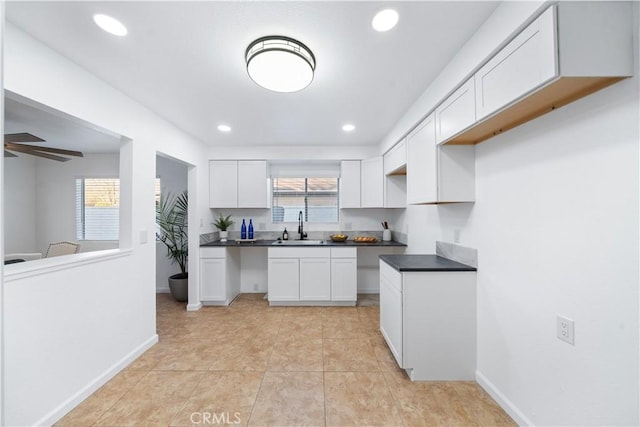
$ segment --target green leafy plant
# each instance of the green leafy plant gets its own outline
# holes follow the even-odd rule
[[[182,274],[186,275],[187,262],[188,256],[188,235],[187,231],[188,219],[188,193],[185,191],[176,196],[169,193],[165,196],[161,195],[159,203],[156,206],[156,221],[160,229],[156,233],[156,239],[166,245],[168,258],[179,265]]]
[[[227,231],[227,230],[230,226],[234,224],[234,221],[230,219],[232,215],[228,215],[225,217],[221,212],[218,217],[212,224],[221,231]]]

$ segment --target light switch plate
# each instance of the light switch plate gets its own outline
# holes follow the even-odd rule
[[[147,230],[141,230],[139,233],[139,243],[142,244],[146,244],[148,239],[148,234]]]

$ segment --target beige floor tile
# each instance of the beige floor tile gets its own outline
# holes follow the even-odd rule
[[[197,372],[151,371],[144,377],[131,389],[108,411],[101,417],[95,425],[100,426],[153,426],[168,425],[181,408],[196,386],[202,374]]]
[[[392,398],[381,373],[361,372],[325,372],[325,381],[326,422],[327,426],[402,426],[402,421],[401,415]]]
[[[249,426],[325,426],[324,407],[323,374],[318,372],[266,372],[249,422]]]
[[[268,364],[267,371],[317,371],[321,372],[323,369],[323,343],[321,339],[301,340],[295,340],[286,339],[276,342]]]
[[[214,349],[207,346],[200,342],[196,345],[191,346],[183,344],[173,349],[163,357],[153,369],[154,370],[177,371],[207,371],[212,363],[215,356]]]
[[[367,339],[323,339],[324,371],[380,371],[379,365],[374,353]]]
[[[265,371],[274,346],[274,340],[270,339],[263,339],[259,337],[253,340],[249,339],[239,339],[218,343],[213,353],[213,358],[208,370],[219,371]]]
[[[316,321],[312,320],[303,320],[296,318],[296,319],[283,321],[278,332],[278,341],[287,340],[298,340],[319,339],[323,339],[323,332],[320,318]]]
[[[207,372],[203,377],[179,413],[171,422],[170,426],[198,426],[216,424],[222,424],[247,425],[263,376],[263,372]]]
[[[331,318],[333,317],[323,318],[322,322],[323,338],[366,338],[366,334],[358,317],[343,317]]]
[[[124,395],[147,374],[147,370],[139,370],[125,369],[109,381],[56,423],[56,426],[91,426]]]
[[[138,370],[150,370],[154,368],[166,355],[170,353],[173,347],[170,345],[159,342],[149,349],[135,360],[128,366],[129,369]]]
[[[455,400],[459,405],[463,405],[468,413],[475,418],[479,425],[485,426],[489,425],[496,426],[518,426],[481,387],[476,382],[453,382],[451,385],[460,398]]]

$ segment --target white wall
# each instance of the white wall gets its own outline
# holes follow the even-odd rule
[[[156,167],[156,174],[161,182],[161,194],[169,194],[178,195],[187,189],[187,166],[177,161],[160,156],[157,156]],[[156,292],[169,292],[168,283],[168,277],[174,274],[180,273],[180,268],[176,263],[172,263],[167,256],[167,250],[165,245],[160,242],[156,242]]]
[[[130,360],[155,342],[155,248],[153,232],[155,226],[154,189],[156,153],[160,152],[190,164],[190,221],[209,223],[207,179],[208,171],[204,146],[169,123],[13,26],[5,23],[4,52],[4,83],[5,89],[131,139],[125,150],[133,163],[121,165],[120,174],[133,183],[131,188],[124,188],[123,202],[131,217],[125,229],[132,230],[123,238],[125,250],[115,251],[120,257],[91,259],[89,254],[78,255],[79,262],[46,269],[43,275],[10,274],[6,265],[1,283],[3,295],[2,319],[4,326],[2,425],[31,425],[52,423],[111,377]],[[198,257],[191,257],[189,269],[195,279],[190,282],[190,304],[198,306]],[[197,253],[199,233],[210,231],[211,227],[190,229],[190,253]],[[148,242],[141,244],[141,234]]]
[[[638,59],[637,55],[635,76],[476,146],[476,203],[440,206],[410,206],[394,226],[408,231],[409,253],[434,252],[436,239],[452,242],[457,234],[462,245],[478,248],[478,379],[520,423],[536,425],[639,425],[639,275],[638,271],[639,139]],[[411,127],[447,93],[485,57],[538,8],[535,3],[504,3],[434,81],[380,147],[382,151]],[[574,319],[576,331],[575,347],[556,339],[556,314]],[[638,50],[638,3],[634,6],[636,54]]]

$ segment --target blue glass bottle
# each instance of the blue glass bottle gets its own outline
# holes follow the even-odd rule
[[[247,229],[245,221],[245,219],[242,220],[241,231],[241,239],[247,239]]]
[[[253,239],[254,237],[254,227],[252,221],[252,219],[250,219],[248,229],[248,239]]]

